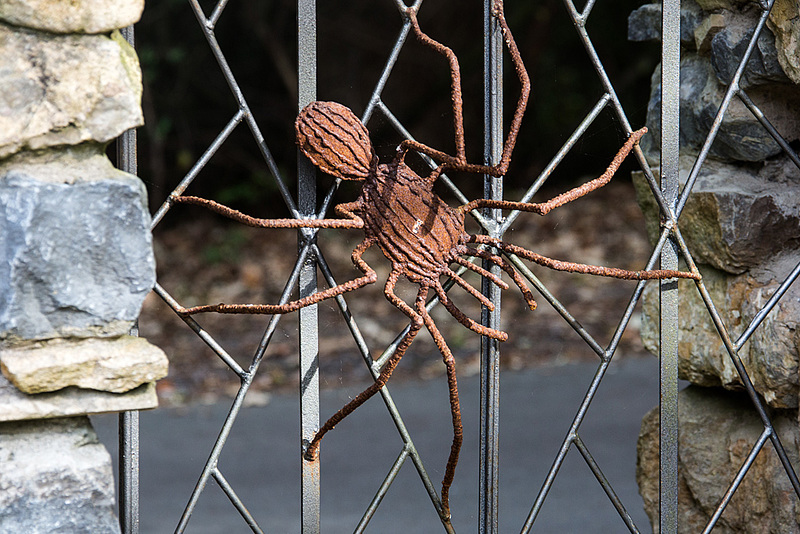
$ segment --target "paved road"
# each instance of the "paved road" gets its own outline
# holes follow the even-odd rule
[[[597,367],[583,363],[503,374],[501,388],[500,532],[519,532]],[[296,439],[299,423],[298,401],[293,395],[274,395],[266,406],[244,408],[220,459],[221,470],[266,532],[286,533],[299,532],[300,489]],[[142,534],[173,532],[229,407],[226,403],[178,410],[167,409],[141,413],[141,530]],[[352,532],[402,445],[382,402],[375,398],[343,422],[322,443],[322,530],[326,533]],[[606,377],[582,427],[581,436],[642,531],[650,531],[634,479],[636,439],[641,418],[658,400],[658,370],[656,361],[650,358],[615,361]],[[535,524],[534,533],[612,533],[628,531],[577,451],[572,448]],[[446,386],[443,379],[392,385],[391,391],[434,482],[439,485],[451,438]],[[408,461],[388,493],[367,531],[382,533],[434,533],[442,530],[413,466]],[[476,532],[478,453],[478,377],[460,378],[466,440],[450,498],[457,532]],[[219,488],[211,481],[201,499],[186,532],[210,534],[250,532]],[[116,415],[93,417],[100,437],[116,457]],[[322,412],[329,415],[358,391],[354,389],[323,392]]]

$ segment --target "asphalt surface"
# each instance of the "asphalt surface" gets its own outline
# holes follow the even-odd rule
[[[592,362],[504,373],[501,378],[499,518],[501,532],[519,532],[598,367]],[[243,408],[218,463],[221,471],[266,533],[300,533],[299,405],[296,395],[273,395],[265,406]],[[141,533],[145,534],[173,532],[195,485],[228,410],[228,402],[211,405],[141,412],[140,483]],[[323,533],[352,532],[399,452],[402,443],[382,401],[377,396],[336,427],[323,441],[321,525]],[[635,481],[636,441],[642,416],[658,403],[658,366],[654,358],[631,358],[612,363],[579,434],[642,532],[651,531]],[[572,447],[534,525],[533,533],[627,533],[627,529],[578,451]],[[449,450],[451,434],[446,383],[442,380],[390,384],[390,390],[438,491]],[[465,439],[450,499],[456,532],[477,532],[478,426],[479,377],[459,378]],[[403,467],[366,531],[386,533],[432,533],[444,531],[410,460]],[[209,534],[251,532],[215,482],[211,481],[201,497],[185,532]],[[100,437],[116,459],[117,416],[105,415],[92,418]],[[321,401],[323,417],[331,414],[359,391],[357,387],[323,392]]]

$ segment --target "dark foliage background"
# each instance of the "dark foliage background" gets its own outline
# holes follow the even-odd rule
[[[158,206],[236,112],[236,104],[186,0],[163,0],[148,3],[135,35],[144,74],[144,107],[146,123],[139,133],[139,170],[149,188],[152,207]],[[506,190],[523,188],[546,164],[603,92],[561,0],[508,0],[506,7],[507,17],[531,75],[533,94],[507,180]],[[230,1],[217,25],[216,36],[287,182],[294,181],[296,155],[292,125],[296,112],[296,4],[290,0]],[[318,99],[340,101],[361,115],[403,22],[392,0],[322,0],[318,8]],[[411,39],[406,46],[384,93],[384,101],[420,141],[451,152],[453,144],[448,71],[442,58]],[[426,0],[420,12],[421,27],[433,37],[454,49],[462,65],[468,152],[473,162],[481,159],[483,118],[482,95],[482,0]],[[659,57],[656,46],[626,41],[627,15],[640,4],[641,0],[598,1],[589,19],[588,30],[635,128],[644,124],[650,76]],[[283,205],[248,128],[242,123],[193,185],[190,193],[210,197],[255,214],[278,216]],[[604,169],[624,138],[608,111],[600,122],[593,126],[550,183],[557,189]],[[380,154],[391,154],[399,139],[377,114],[368,125]],[[512,110],[519,92],[515,79],[506,78],[507,110]],[[458,183],[475,182],[471,193],[480,194],[480,179],[472,176]],[[338,198],[349,201],[354,193],[345,190]],[[214,2],[203,1],[206,14],[213,10]]]

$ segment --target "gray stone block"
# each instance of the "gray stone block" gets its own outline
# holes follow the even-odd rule
[[[9,421],[45,419],[79,415],[151,409],[158,406],[155,383],[145,384],[131,391],[121,394],[82,389],[75,387],[68,387],[55,392],[31,395],[22,393],[0,373],[0,404],[3,408],[0,412],[0,421]]]
[[[122,28],[137,22],[141,15],[144,5],[144,0],[4,0],[0,5],[0,19],[15,25],[57,33],[100,33]]]
[[[768,26],[775,36],[778,60],[785,74],[796,84],[800,83],[800,25],[798,21],[800,17],[800,0],[776,0],[771,11],[767,22]]]
[[[114,483],[109,452],[100,443],[87,417],[21,423],[0,423],[0,532],[35,534],[117,534],[121,531],[114,513]]]
[[[682,233],[696,262],[709,265],[732,274],[740,274],[759,265],[778,254],[800,248],[800,207],[797,202],[800,192],[796,167],[786,158],[778,158],[762,165],[758,170],[718,161],[708,160],[701,171],[679,221]],[[649,237],[657,240],[658,226],[658,208],[641,173],[634,173],[634,182],[639,203],[645,213]],[[694,159],[682,158],[680,178],[682,185],[688,177]]]
[[[723,100],[726,87],[720,83],[714,70],[707,58],[693,53],[687,53],[681,59],[681,107],[680,112],[681,124],[680,139],[682,151],[697,154],[702,146]],[[711,147],[710,155],[720,160],[753,162],[762,161],[780,154],[782,150],[766,130],[738,98],[733,98],[714,143]],[[800,139],[800,116],[795,112],[800,106],[800,90],[795,86],[787,84],[770,84],[751,88],[747,93],[788,142]],[[658,160],[658,148],[660,141],[660,67],[652,76],[650,100],[648,104],[647,125],[651,133],[643,138],[642,146],[649,160],[655,164]]]
[[[58,175],[59,166],[38,161],[7,165],[0,170],[0,340],[11,343],[27,339],[45,339],[55,337],[115,336],[127,333],[138,314],[143,300],[155,283],[155,267],[144,186],[137,178],[114,170],[106,160],[103,164],[95,158],[86,177],[76,180],[80,166],[68,167],[62,183],[55,183],[52,175]],[[107,165],[105,173],[97,174],[94,170]],[[41,169],[47,169],[48,175],[40,174]]]
[[[142,124],[141,97],[142,86],[140,65],[134,50],[117,32],[107,35],[58,35],[18,29],[4,24],[0,24],[0,125],[0,159],[24,149],[39,149],[52,146],[79,144],[88,141],[109,142],[128,129]]]
[[[166,355],[157,347],[149,343],[143,338],[131,336],[121,336],[116,338],[97,338],[64,340],[60,339],[23,346],[6,348],[0,347],[0,370],[22,392],[32,394],[56,391],[72,385],[85,389],[123,393],[129,391],[145,383],[152,382],[167,376],[168,362]]]
[[[740,469],[763,430],[763,426],[752,405],[746,397],[717,389],[690,387],[679,393],[678,500],[678,534],[693,534],[702,531],[722,500],[736,472]],[[771,444],[767,443],[758,456],[726,508],[713,532],[723,534],[760,534],[767,533],[800,534],[800,505],[787,475]],[[657,406],[643,420],[637,448],[638,453],[636,475],[645,508],[655,532],[659,533],[659,417]],[[795,471],[799,468],[797,446],[799,435],[795,411],[779,411],[771,415],[775,431],[780,437]]]
[[[738,353],[755,388],[770,406],[783,409],[797,409],[800,392],[800,339],[797,335],[800,324],[800,289],[792,286]],[[730,390],[741,390],[744,386],[697,290],[691,282],[679,281],[679,341],[678,352],[680,377],[694,384],[708,387],[721,386]],[[735,341],[777,289],[780,282],[797,262],[799,256],[795,255],[773,263],[766,268],[739,276],[732,276],[705,266],[700,266],[705,285],[730,334]],[[658,325],[658,287],[652,283],[644,291],[641,335],[647,349],[657,354],[659,330]]]
[[[755,17],[731,16],[726,17],[726,26],[711,39],[710,61],[720,82],[726,85],[731,81],[754,33]],[[740,86],[745,89],[756,86],[774,83],[786,83],[790,81],[779,63],[774,34],[766,28],[760,34],[742,77],[740,81]]]
[[[644,4],[632,12],[628,18],[628,31],[627,38],[631,41],[661,40],[661,24],[662,8],[660,3]],[[681,31],[681,44],[691,48],[694,43],[693,34],[702,17],[701,10],[693,0],[683,0],[681,4],[681,17],[680,21]]]

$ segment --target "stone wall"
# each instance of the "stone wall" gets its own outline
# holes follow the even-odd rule
[[[709,292],[735,341],[800,259],[800,172],[741,101],[735,97],[680,220],[680,228],[700,269]],[[680,393],[679,496],[680,532],[701,532],[763,429],[752,405],[742,392],[742,383],[692,282],[681,281],[679,312],[679,375],[693,384]],[[749,0],[683,0],[681,19],[681,179],[686,181],[761,12],[757,2]],[[739,352],[755,387],[769,407],[776,428],[791,459],[798,470],[798,400],[800,396],[800,287],[794,285]],[[800,6],[797,0],[777,0],[740,84],[793,147],[800,138],[800,59]],[[766,445],[720,520],[714,533],[800,532],[798,500],[770,444]],[[637,478],[654,530],[658,531],[658,418],[656,409],[645,418],[640,436]],[[629,38],[635,40],[660,39],[660,4],[639,7],[629,18]],[[652,133],[642,145],[658,176],[660,72],[654,72],[647,123]],[[658,287],[651,284],[644,297],[643,338],[650,351],[657,352],[658,328]],[[657,209],[641,177],[635,180],[652,238],[658,231]]]
[[[96,437],[86,414],[156,407],[154,381],[166,375],[167,359],[159,349],[129,334],[155,278],[145,190],[139,178],[114,169],[105,154],[107,144],[128,129],[141,125],[141,74],[136,54],[117,30],[139,20],[144,0],[5,0],[0,3],[0,371],[0,532],[120,532],[114,513],[114,490],[110,456]]]

